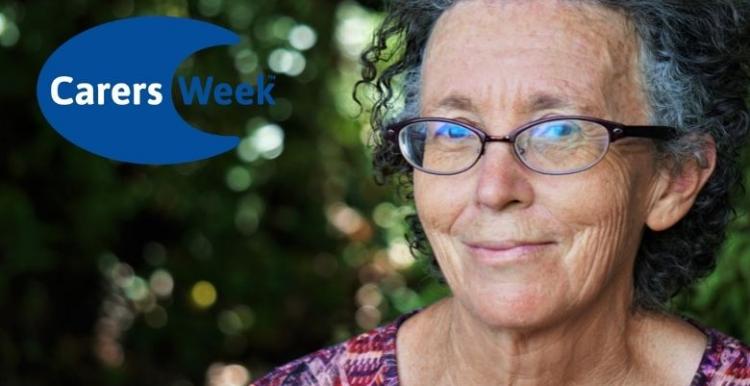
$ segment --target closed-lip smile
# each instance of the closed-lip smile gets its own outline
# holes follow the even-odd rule
[[[513,240],[507,240],[505,241],[488,241],[464,242],[469,252],[483,264],[495,265],[504,264],[526,260],[541,251],[556,243],[549,241],[535,241]]]

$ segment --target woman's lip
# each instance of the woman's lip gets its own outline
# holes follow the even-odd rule
[[[554,244],[554,242],[525,242],[509,241],[511,242],[491,243],[467,243],[465,244],[473,256],[481,263],[491,265],[496,265],[522,261],[532,256]]]

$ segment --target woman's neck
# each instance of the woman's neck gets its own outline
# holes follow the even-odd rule
[[[588,380],[597,385],[611,385],[613,379],[622,379],[634,370],[632,346],[627,338],[632,329],[627,318],[615,310],[598,318],[584,316],[563,321],[551,326],[533,330],[508,330],[491,328],[475,317],[453,297],[448,301],[443,329],[445,333],[442,357],[456,364],[455,368],[461,368],[478,377],[477,384],[528,385],[574,384],[583,385]]]
[[[438,302],[406,322],[399,333],[399,370],[402,386],[426,384],[518,385],[632,385],[643,384],[656,385],[663,380],[667,384],[689,384],[705,346],[705,336],[691,326],[667,316],[641,312],[633,313],[625,306],[604,297],[581,314],[574,315],[549,325],[522,330],[491,327],[479,319],[453,296]]]

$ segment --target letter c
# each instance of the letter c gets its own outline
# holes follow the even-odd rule
[[[73,78],[69,76],[57,76],[51,84],[51,95],[52,99],[56,104],[61,105],[69,105],[73,103],[73,98],[61,98],[59,94],[59,85],[62,83],[73,83]]]

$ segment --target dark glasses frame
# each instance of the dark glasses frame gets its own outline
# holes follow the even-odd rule
[[[384,138],[398,147],[401,154],[408,163],[415,168],[426,173],[437,175],[453,175],[461,173],[473,167],[485,152],[486,144],[490,142],[506,142],[512,145],[514,155],[525,167],[538,173],[550,175],[565,175],[580,172],[588,169],[600,162],[608,152],[610,144],[620,139],[629,137],[646,138],[661,140],[667,140],[675,138],[679,133],[675,127],[646,125],[629,125],[593,117],[573,115],[559,115],[539,119],[526,123],[504,136],[492,136],[468,123],[454,119],[438,117],[418,117],[405,120],[390,125],[386,129]],[[607,129],[609,135],[607,144],[601,156],[588,166],[570,171],[556,173],[537,170],[526,163],[518,153],[515,144],[516,138],[523,132],[541,124],[559,120],[574,120],[585,121],[599,124]],[[425,121],[432,122],[436,121],[458,125],[469,130],[478,135],[481,141],[481,149],[473,163],[465,168],[455,172],[442,173],[427,170],[411,162],[404,154],[399,142],[399,134],[403,128],[411,124]]]

